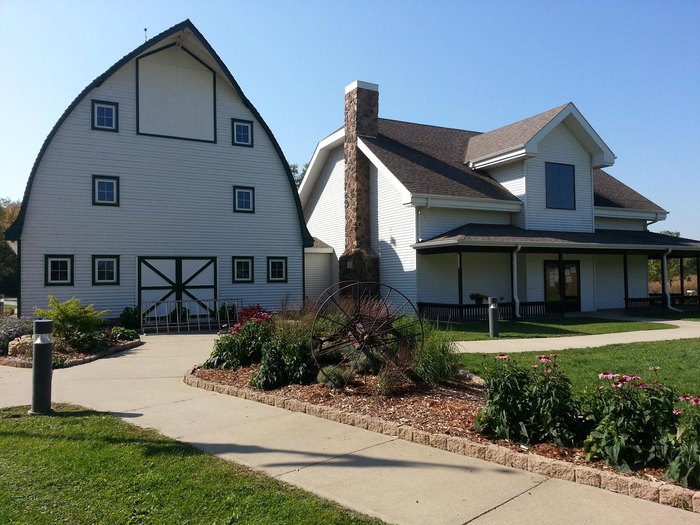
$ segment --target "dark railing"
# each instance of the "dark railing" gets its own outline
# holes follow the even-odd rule
[[[454,304],[419,302],[418,307],[420,316],[431,320],[447,322],[463,322],[484,321],[488,320],[488,305],[466,304],[462,305]],[[563,315],[560,303],[540,302],[520,302],[520,308],[521,318],[534,318],[555,317]],[[514,302],[499,303],[499,318],[505,320],[514,319]]]
[[[664,296],[660,294],[650,294],[650,297],[636,298],[629,298],[625,300],[625,309],[627,313],[633,313],[660,312],[666,310],[666,300]],[[694,295],[671,294],[671,306],[676,308],[685,307],[698,307],[698,297]]]
[[[152,301],[144,301],[141,305],[141,328],[143,332],[169,333],[217,331],[236,323],[242,303],[241,299],[209,299],[207,300]]]

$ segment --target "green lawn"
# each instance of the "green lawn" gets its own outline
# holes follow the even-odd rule
[[[241,466],[224,461],[152,431],[137,428],[111,416],[78,407],[59,405],[57,415],[52,417],[29,417],[26,406],[0,410],[0,523],[38,523],[105,524],[168,523],[226,524],[230,523],[271,524],[381,523]]]
[[[564,318],[534,321],[500,321],[499,326],[499,338],[537,338],[600,334],[646,330],[673,329],[674,325],[662,323],[654,323],[642,321],[620,321],[589,317],[568,317]],[[457,324],[440,323],[437,328],[446,333],[453,340],[471,341],[489,339],[489,330],[487,322],[474,322]]]
[[[603,371],[640,375],[644,381],[660,380],[676,389],[678,393],[690,393],[700,396],[700,338],[680,340],[611,345],[597,348],[573,349],[559,351],[557,361],[561,368],[571,380],[575,392],[582,393],[586,388],[591,389],[601,385],[602,381],[598,379],[598,374]],[[494,361],[494,354],[461,354],[460,358],[463,367],[478,375],[483,375],[486,366]],[[538,364],[536,357],[543,352],[509,353],[509,359],[529,366]],[[650,367],[660,366],[659,372],[651,372]]]

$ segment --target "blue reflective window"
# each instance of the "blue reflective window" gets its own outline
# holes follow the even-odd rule
[[[232,141],[233,145],[253,147],[253,121],[232,119]]]
[[[546,186],[546,207],[554,209],[563,209],[574,210],[576,207],[575,194],[575,170],[573,165],[545,162]]]
[[[118,132],[118,103],[107,102],[92,100],[92,128],[97,130]]]

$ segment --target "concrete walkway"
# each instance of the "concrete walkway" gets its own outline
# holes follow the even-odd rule
[[[411,524],[600,524],[700,524],[700,515],[574,483],[552,479],[385,436],[335,422],[185,386],[181,376],[209,354],[213,339],[211,335],[147,336],[145,346],[74,368],[58,370],[53,375],[53,401],[74,403],[109,412],[136,425],[154,428],[167,435],[228,460],[238,462],[359,511],[392,523]],[[0,366],[0,407],[29,404],[31,396],[31,370]]]
[[[541,351],[545,352],[576,348],[598,347],[613,344],[621,344],[639,342],[700,338],[700,321],[674,320],[664,320],[659,322],[675,325],[675,328],[594,335],[587,335],[543,338],[508,338],[479,341],[461,341],[456,343],[459,352],[468,353],[499,353]],[[634,321],[643,320],[635,317]],[[616,319],[623,319],[621,315]],[[625,320],[631,320],[628,316]]]

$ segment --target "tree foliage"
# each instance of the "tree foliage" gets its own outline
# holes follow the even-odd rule
[[[4,235],[5,231],[14,221],[19,213],[21,203],[7,198],[0,198],[0,293],[8,295],[16,295],[19,288],[18,277],[16,271],[16,254],[4,240]]]
[[[669,257],[667,260],[667,284],[670,290],[677,282],[680,290],[680,281],[681,275],[680,258]],[[662,270],[661,259],[650,259],[648,262],[648,275],[649,283],[655,283],[662,284]],[[691,276],[697,276],[697,261],[693,258],[688,258],[684,260],[683,269],[684,278],[686,279],[686,287],[691,280]],[[676,231],[665,230],[658,233],[674,237],[680,237],[680,232]]]
[[[299,172],[299,165],[296,163],[294,163],[289,165],[291,171],[295,182],[297,186],[299,186],[305,175],[308,169],[309,163],[304,164],[302,168],[301,172]]]

